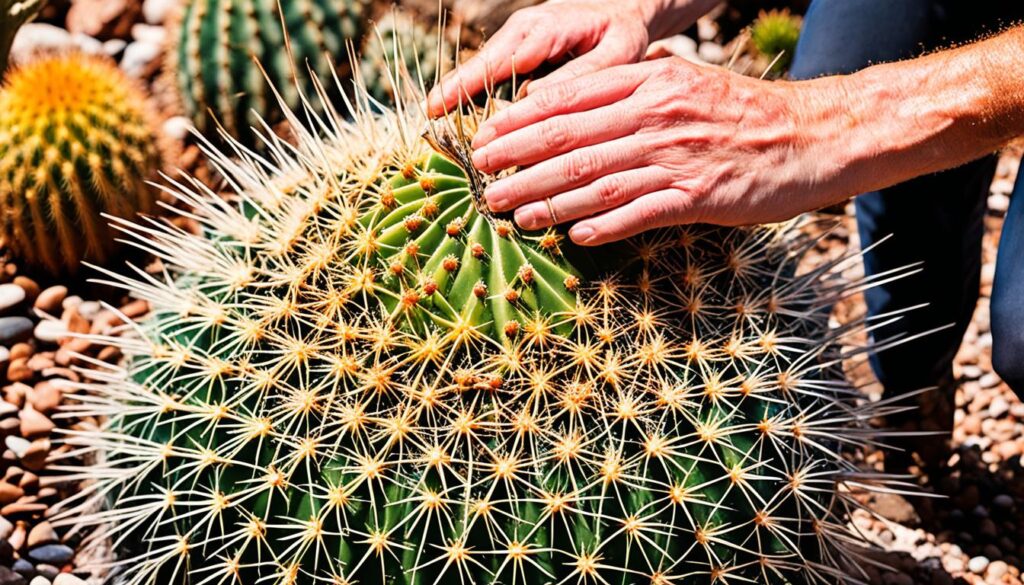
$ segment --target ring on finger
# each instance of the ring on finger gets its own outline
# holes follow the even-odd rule
[[[559,223],[557,215],[552,201],[552,197],[546,197],[545,200],[552,224],[556,225]]]

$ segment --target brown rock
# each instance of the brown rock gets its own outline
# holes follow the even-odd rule
[[[20,479],[18,485],[29,493],[35,490],[40,486],[40,477],[30,471],[24,471]]]
[[[14,502],[25,495],[24,489],[18,486],[2,481],[4,482],[0,482],[0,506],[6,505]]]
[[[118,347],[111,346],[106,346],[97,356],[99,360],[109,363],[115,363],[120,360],[122,355]]]
[[[144,315],[149,312],[149,306],[147,301],[139,299],[131,302],[121,308],[121,312],[126,316],[130,318],[135,319]]]
[[[20,428],[20,420],[16,417],[11,417],[0,420],[0,437],[6,437],[13,434],[16,434]]]
[[[40,500],[48,500],[56,498],[59,494],[56,488],[50,487],[43,487],[38,491],[37,496]]]
[[[141,2],[137,0],[74,0],[67,15],[66,28],[72,33],[82,33],[103,40],[128,37],[133,24],[138,21],[141,10]]]
[[[967,435],[978,435],[981,430],[981,417],[975,413],[967,416],[964,420],[961,427]]]
[[[18,484],[22,476],[25,472],[20,468],[16,466],[10,466],[4,475],[3,480],[8,482],[12,484]]]
[[[92,344],[91,340],[87,338],[78,337],[74,337],[68,339],[61,349],[65,349],[69,352],[84,354],[88,352]]]
[[[21,501],[6,505],[0,508],[0,514],[6,517],[15,516],[33,515],[45,512],[48,508],[47,504],[40,503],[33,497],[24,497]]]
[[[25,358],[26,359],[30,357],[34,352],[33,346],[26,342],[20,342],[12,346],[10,352],[10,359],[13,360]]]
[[[29,439],[33,439],[49,435],[56,426],[47,416],[38,411],[29,404],[22,409],[19,415],[21,422],[20,428],[22,436]]]
[[[24,358],[18,358],[20,359],[12,360],[8,367],[7,374],[7,380],[14,382],[23,382],[31,379],[35,373],[28,365],[28,360]]]
[[[62,390],[55,384],[49,381],[44,381],[39,383],[29,391],[27,398],[30,405],[38,411],[42,413],[47,414],[55,410],[61,403],[63,396]]]
[[[14,550],[20,550],[25,544],[27,537],[26,523],[22,520],[17,521],[14,529],[8,541]]]
[[[3,395],[4,401],[16,406],[20,409],[24,404],[27,394],[31,387],[21,382],[17,382],[3,387]]]
[[[59,285],[49,287],[41,292],[36,300],[34,305],[36,309],[52,315],[56,313],[60,308],[63,301],[67,296],[69,290],[64,286]]]
[[[16,276],[13,282],[25,291],[28,304],[34,303],[40,292],[40,286],[33,280],[25,276]]]
[[[36,353],[28,360],[26,365],[34,372],[40,372],[55,365],[53,358],[53,352]]]
[[[42,545],[59,542],[59,538],[52,526],[49,522],[44,520],[36,525],[28,532],[27,543],[30,548]]]
[[[73,307],[65,310],[62,319],[67,326],[68,331],[72,333],[85,334],[89,332],[90,328],[90,322],[81,315],[77,307]]]
[[[52,445],[48,439],[37,439],[31,443],[29,448],[21,460],[24,467],[29,470],[38,471],[44,467]]]
[[[45,370],[42,372],[44,379],[58,378],[75,382],[80,381],[80,377],[77,372],[65,367],[53,367]]]

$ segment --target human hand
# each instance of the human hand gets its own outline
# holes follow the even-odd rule
[[[674,57],[613,68],[544,87],[484,121],[473,140],[473,164],[488,174],[513,166],[526,167],[486,187],[485,200],[494,212],[515,210],[515,221],[525,229],[540,229],[556,223],[583,219],[569,230],[570,237],[579,244],[594,245],[621,239],[651,228],[684,223],[735,225],[781,221],[805,211],[844,200],[854,187],[842,173],[846,148],[856,135],[844,136],[841,126],[842,77],[806,82],[770,82],[749,78],[717,68],[698,66]]]
[[[478,53],[442,79],[428,96],[428,114],[438,117],[489,86],[500,84],[514,75],[532,72],[543,64],[568,57],[572,59],[544,78],[531,82],[530,87],[533,91],[611,66],[636,62],[643,58],[649,42],[648,23],[652,17],[644,0],[557,0],[516,11]]]

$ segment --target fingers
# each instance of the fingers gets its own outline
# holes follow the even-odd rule
[[[474,56],[445,76],[431,91],[427,100],[428,115],[438,117],[484,90],[488,86],[498,84],[510,78],[514,70],[519,73],[530,72],[548,59],[550,51],[550,41],[530,32],[530,27],[511,25],[503,28]]]
[[[579,149],[534,165],[489,185],[484,194],[488,207],[494,211],[510,210],[529,202],[539,200],[592,182],[599,177],[643,166],[646,158],[641,144],[629,138],[625,138]]]
[[[550,197],[550,209],[547,202],[541,201],[529,203],[518,208],[515,213],[515,220],[522,228],[532,230],[541,229],[554,224],[556,219],[559,223],[591,216],[600,212],[623,205],[645,194],[660,190],[672,183],[672,174],[657,167],[646,167],[613,174],[600,178],[586,186]],[[556,217],[552,218],[552,211]]]
[[[610,32],[596,47],[589,52],[565,64],[555,71],[538,80],[533,81],[530,86],[531,93],[592,73],[600,71],[614,66],[637,62],[644,57],[644,52],[641,46],[631,47],[634,43],[622,33]]]
[[[643,72],[628,66],[619,66],[551,86],[545,89],[533,91],[525,98],[500,111],[482,124],[473,139],[473,149],[481,150],[497,138],[554,116],[590,110],[618,102],[629,96],[644,82]]]
[[[606,142],[636,133],[645,126],[644,117],[632,111],[628,104],[619,103],[584,112],[553,117],[514,131],[495,140],[473,153],[473,164],[480,171],[491,173],[514,166],[524,166],[545,160],[583,147]]]
[[[684,192],[677,189],[669,189],[649,193],[595,217],[579,222],[569,230],[569,236],[576,244],[594,246],[624,239],[653,228],[700,222],[699,207],[694,199]]]

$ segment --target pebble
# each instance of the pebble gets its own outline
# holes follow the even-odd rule
[[[4,363],[9,361],[10,357],[10,350],[5,346],[0,346],[0,363]]]
[[[38,411],[30,405],[27,405],[20,413],[19,417],[21,422],[20,429],[23,437],[29,439],[33,439],[48,435],[55,428],[55,424],[47,417]]]
[[[49,580],[44,577],[40,576],[36,576],[28,585],[52,585],[50,580]]]
[[[6,317],[0,318],[0,344],[7,345],[27,339],[31,333],[32,329],[32,321],[26,317],[17,316],[13,317]]]
[[[12,523],[5,518],[0,517],[0,540],[7,540],[11,535],[13,531],[14,527]]]
[[[23,457],[28,451],[31,445],[31,442],[21,437],[13,436],[8,436],[5,440],[5,446],[13,452],[19,458]]]
[[[58,577],[61,571],[56,567],[52,565],[44,563],[39,563],[41,564],[37,564],[35,568],[41,576],[43,576],[52,581]]]
[[[1001,396],[996,396],[989,405],[988,410],[989,416],[993,418],[998,418],[1010,411],[1010,406],[1008,401]]]
[[[27,559],[19,558],[14,563],[12,567],[14,571],[20,574],[27,579],[32,578],[36,575],[36,569]]]
[[[137,41],[128,44],[124,51],[120,64],[121,69],[130,76],[135,77],[141,77],[145,75],[149,68],[151,63],[158,58],[161,52],[161,46],[148,42]]]
[[[142,7],[143,16],[146,22],[152,25],[163,24],[177,3],[175,0],[144,0]]]
[[[52,585],[86,585],[86,582],[81,579],[70,573],[62,573],[57,576]]]
[[[1006,194],[996,193],[988,197],[988,208],[992,211],[999,214],[1005,214],[1009,208],[1010,200]]]
[[[0,566],[0,585],[25,585],[27,582],[23,576],[4,566]]]
[[[702,42],[698,48],[698,56],[704,61],[711,64],[719,64],[725,62],[726,56],[724,49],[716,43],[710,42]]]
[[[174,116],[166,120],[162,126],[162,133],[169,138],[173,140],[180,141],[184,140],[189,134],[194,127],[190,119],[183,116]]]
[[[62,338],[67,336],[68,332],[67,326],[63,321],[51,319],[47,319],[39,322],[35,329],[35,337],[41,341],[51,343],[56,343]]]
[[[26,291],[22,287],[12,283],[0,284],[0,311],[5,311],[12,308],[26,299]]]
[[[57,566],[61,566],[69,562],[74,556],[74,550],[66,545],[60,544],[49,544],[29,550],[29,558],[39,563],[43,563]]]
[[[30,548],[34,548],[41,545],[45,545],[55,543],[59,541],[58,536],[50,523],[44,520],[35,526],[29,531],[27,543]]]
[[[989,564],[989,559],[983,556],[975,556],[968,561],[967,568],[970,572],[980,575],[984,573]]]
[[[1000,560],[992,562],[988,567],[985,573],[986,579],[991,582],[997,581],[1003,577],[1007,573],[1009,568],[1007,563]]]
[[[1000,384],[1000,379],[996,374],[992,372],[988,372],[983,375],[979,380],[980,386],[984,389],[992,388]]]
[[[136,41],[151,43],[158,46],[164,43],[166,32],[164,27],[140,23],[132,25],[131,34],[132,38]]]
[[[34,409],[42,413],[49,413],[56,409],[62,401],[63,393],[58,385],[52,382],[44,381],[37,384],[35,387],[28,391],[27,399]]]
[[[7,482],[0,482],[0,505],[6,505],[15,502],[24,496],[24,489],[19,486],[13,485]]]
[[[51,448],[51,443],[47,438],[33,440],[25,453],[20,459],[23,465],[28,469],[34,471],[39,471],[44,467]]]
[[[103,42],[102,51],[106,56],[115,57],[121,53],[127,47],[127,41],[117,38]]]
[[[57,285],[48,288],[42,291],[37,298],[34,305],[35,308],[50,314],[55,314],[61,308],[61,304],[68,294],[67,286]]]

